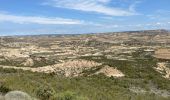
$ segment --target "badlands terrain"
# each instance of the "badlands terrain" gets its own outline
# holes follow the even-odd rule
[[[0,37],[0,99],[5,100],[6,94],[12,91],[21,91],[27,93],[32,99],[29,100],[102,100],[170,100],[170,32],[165,30],[149,30],[147,31],[117,32],[113,33],[80,34],[74,35],[48,35],[26,36],[10,36]]]

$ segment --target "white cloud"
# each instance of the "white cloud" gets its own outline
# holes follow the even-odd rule
[[[58,18],[41,17],[37,16],[20,16],[3,13],[0,13],[0,22],[10,22],[22,24],[34,23],[35,24],[53,24],[51,25],[60,24],[83,24],[84,22],[82,21],[70,19],[60,18],[56,17]]]
[[[156,25],[161,25],[163,23],[157,22]]]
[[[141,3],[141,1],[140,1],[135,1],[134,3],[129,6],[129,10],[132,12],[137,12],[135,11],[137,4]]]
[[[93,12],[102,14],[106,15],[115,16],[126,16],[135,15],[136,13],[134,8],[136,3],[132,5],[129,5],[131,6],[127,9],[124,9],[113,7],[108,6],[108,4],[112,1],[110,0],[50,0],[53,2],[47,2],[43,4],[48,5],[50,5],[56,7],[70,9],[82,11],[89,12]]]

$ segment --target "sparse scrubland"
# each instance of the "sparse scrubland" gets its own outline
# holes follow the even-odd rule
[[[48,100],[170,100],[170,82],[169,71],[170,59],[168,59],[170,52],[166,49],[166,54],[157,52],[158,51],[163,48],[168,49],[170,41],[169,40],[170,34],[163,30],[159,31],[148,31],[147,34],[139,32],[115,33],[110,33],[95,35],[88,35],[62,36],[64,37],[56,36],[51,37],[47,36],[35,38],[33,37],[17,37],[14,38],[4,37],[4,43],[0,45],[4,49],[0,49],[0,93],[2,96],[11,91],[15,91],[16,90],[28,93],[33,99]],[[11,52],[14,48],[17,53],[13,55]],[[157,37],[167,37],[163,40]],[[31,41],[32,39],[32,42],[27,43],[23,40]],[[157,66],[163,63],[164,67]],[[167,55],[165,59],[161,57]],[[18,43],[14,41],[22,41]]]

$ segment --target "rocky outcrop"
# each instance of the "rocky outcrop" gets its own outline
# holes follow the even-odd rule
[[[101,73],[109,77],[113,77],[111,76],[116,77],[121,77],[125,76],[122,72],[115,68],[108,66],[106,66],[104,67],[95,73],[96,74],[100,74]]]
[[[158,72],[162,74],[164,78],[170,79],[170,68],[167,67],[167,63],[163,62],[159,62],[161,63],[157,63],[157,67],[155,68]]]
[[[67,77],[70,76],[77,76],[85,70],[91,69],[92,67],[96,67],[102,64],[93,61],[81,60],[74,60],[72,61],[68,61],[64,63],[54,66],[56,72],[59,72]]]
[[[34,64],[34,63],[33,59],[29,58],[24,62],[23,61],[22,65],[27,66],[33,66]]]

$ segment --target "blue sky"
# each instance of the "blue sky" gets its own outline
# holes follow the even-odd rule
[[[135,30],[158,29],[170,29],[170,0],[0,0],[0,35],[12,35],[45,34],[69,34],[86,33],[105,32],[126,31]]]

